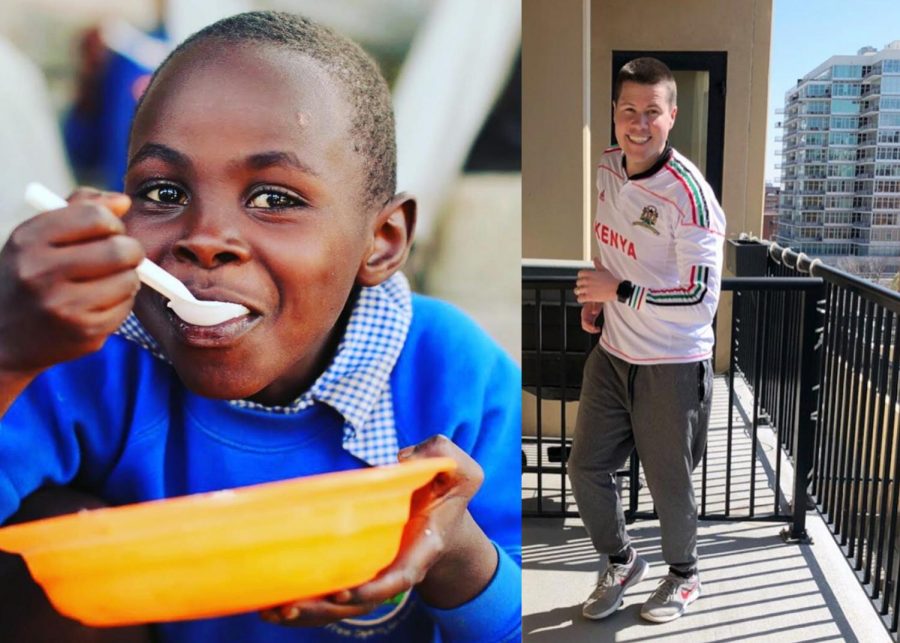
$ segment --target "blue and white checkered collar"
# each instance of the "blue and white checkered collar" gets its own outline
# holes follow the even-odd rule
[[[332,362],[307,391],[288,406],[268,406],[245,400],[232,400],[227,403],[238,408],[246,408],[276,414],[293,414],[308,408],[317,402],[329,405],[342,415],[344,420],[343,448],[372,466],[395,463],[398,449],[391,391],[389,384],[390,375],[403,347],[412,317],[411,295],[407,280],[400,272],[378,286],[361,289]],[[136,343],[164,361],[168,361],[157,343],[132,313],[115,333]]]

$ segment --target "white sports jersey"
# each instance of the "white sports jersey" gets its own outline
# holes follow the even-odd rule
[[[639,364],[696,362],[711,357],[714,339],[711,325],[719,299],[725,219],[722,209],[708,184],[694,165],[674,149],[668,148],[651,169],[628,178],[624,170],[622,149],[615,147],[604,151],[598,170],[598,200],[594,231],[599,246],[601,263],[618,279],[631,281],[636,288],[627,303],[614,301],[603,304],[605,322],[600,341],[607,351],[630,363]]]

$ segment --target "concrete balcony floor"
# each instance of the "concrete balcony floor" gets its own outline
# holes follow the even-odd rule
[[[581,602],[590,594],[605,563],[595,552],[579,519],[524,518],[523,523],[523,640],[539,642],[738,641],[796,642],[835,641],[887,642],[892,640],[821,517],[814,511],[808,513],[807,528],[814,545],[785,544],[779,535],[784,523],[749,521],[700,521],[698,536],[703,594],[683,617],[667,624],[652,624],[640,618],[639,608],[668,570],[661,557],[659,523],[655,520],[638,520],[628,527],[635,546],[651,565],[648,575],[626,593],[622,609],[601,621],[589,621],[581,616]],[[727,430],[727,382],[718,377],[714,391],[714,406],[709,438],[707,484],[709,513],[719,513],[724,487],[724,467]],[[750,459],[751,444],[745,419],[736,413],[733,436],[731,512],[746,514],[751,477],[738,462]],[[774,434],[761,430],[756,456],[759,464],[755,482],[755,505],[760,513],[770,513],[775,500],[772,485]],[[523,477],[523,498],[530,507],[536,485],[533,475]],[[641,493],[641,511],[650,509],[649,494]],[[545,476],[544,498],[554,501]],[[698,468],[696,486],[700,484]]]

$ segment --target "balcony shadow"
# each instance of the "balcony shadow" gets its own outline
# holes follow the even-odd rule
[[[647,578],[626,593],[623,608],[603,621],[590,621],[581,616],[581,603],[595,585],[599,571],[606,564],[595,552],[586,532],[575,520],[543,519],[524,519],[523,573],[525,580],[523,619],[523,640],[531,642],[628,641],[718,641],[763,640],[775,641],[858,640],[843,607],[830,586],[812,547],[785,544],[778,535],[781,525],[769,523],[723,522],[700,522],[698,540],[704,594],[683,618],[667,624],[650,624],[639,617],[641,605],[667,570],[661,555],[659,527],[657,521],[643,521],[628,528],[634,544],[652,566]]]

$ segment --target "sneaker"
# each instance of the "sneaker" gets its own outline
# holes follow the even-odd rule
[[[622,564],[609,564],[594,590],[583,605],[582,614],[587,618],[593,620],[601,619],[611,614],[621,606],[625,591],[631,586],[639,582],[644,577],[650,565],[632,549],[630,563]]]
[[[662,623],[674,620],[684,614],[688,606],[701,595],[701,587],[699,576],[695,574],[688,578],[684,578],[670,572],[660,582],[657,588],[644,604],[640,613],[641,617],[652,622]]]

